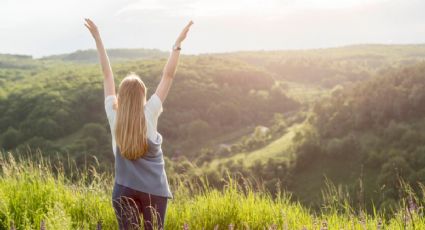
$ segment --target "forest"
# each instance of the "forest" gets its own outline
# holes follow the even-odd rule
[[[321,193],[329,181],[353,197],[351,205],[369,210],[394,208],[400,198],[400,181],[410,184],[418,193],[425,178],[425,62],[425,45],[358,45],[337,48],[295,51],[261,51],[192,55],[184,55],[181,60],[173,87],[164,105],[164,112],[160,118],[158,130],[163,135],[167,172],[171,180],[179,180],[183,177],[199,180],[207,179],[212,188],[221,188],[225,185],[222,178],[229,174],[252,179],[259,186],[274,194],[282,189],[293,194],[292,199],[314,208],[319,208],[323,198]],[[105,114],[101,72],[93,49],[35,59],[30,56],[0,54],[0,146],[4,153],[10,152],[16,156],[35,157],[39,153],[57,163],[72,159],[79,168],[95,163],[102,172],[112,172],[113,158],[110,131]],[[148,95],[153,94],[168,54],[159,50],[131,49],[109,50],[117,85],[130,71],[138,74],[148,87]]]

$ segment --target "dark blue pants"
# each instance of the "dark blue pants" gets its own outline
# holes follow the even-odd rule
[[[165,216],[168,198],[166,197],[157,196],[132,189],[115,183],[113,188],[112,201],[114,209],[119,225],[119,229],[141,229],[141,216],[143,216],[145,230],[156,229],[164,229]]]

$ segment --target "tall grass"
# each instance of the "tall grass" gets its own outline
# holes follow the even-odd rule
[[[185,227],[191,229],[346,229],[425,229],[425,219],[422,213],[422,202],[413,192],[409,193],[408,199],[400,201],[399,209],[395,210],[395,214],[388,218],[384,218],[384,213],[375,212],[371,214],[367,214],[361,210],[354,210],[332,184],[323,193],[325,200],[322,211],[318,213],[312,211],[293,201],[287,193],[281,192],[274,196],[263,191],[258,191],[247,180],[242,185],[230,177],[225,178],[226,186],[220,191],[209,187],[207,182],[200,184],[191,183],[182,179],[173,184],[174,199],[169,202],[166,219],[165,229],[181,229]],[[54,166],[48,161],[42,160],[16,159],[10,154],[0,154],[0,229],[9,229],[14,226],[18,229],[39,229],[43,221],[47,229],[95,229],[100,220],[104,229],[117,229],[117,224],[111,202],[111,191],[113,183],[113,178],[111,174],[95,172],[96,167],[89,167],[79,172],[74,166],[65,174],[64,166]]]

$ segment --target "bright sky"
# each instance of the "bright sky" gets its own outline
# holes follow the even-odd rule
[[[65,0],[0,0],[0,53],[9,53],[30,54],[38,57],[46,55],[71,52],[80,49],[94,48],[93,41],[83,25],[83,17],[90,17],[99,25],[106,48],[157,48],[165,51],[171,47],[180,30],[191,18],[196,23],[183,47],[185,53],[225,52],[240,50],[262,50],[295,49],[328,47],[364,43],[425,43],[425,1],[421,0]]]

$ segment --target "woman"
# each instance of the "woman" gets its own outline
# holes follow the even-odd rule
[[[179,57],[180,47],[193,23],[192,21],[185,27],[177,39],[163,71],[163,75],[155,93],[146,101],[147,90],[143,82],[136,74],[131,74],[124,78],[118,87],[118,93],[116,97],[114,79],[106,51],[103,45],[97,26],[89,19],[85,19],[85,25],[89,30],[95,40],[104,78],[105,109],[111,130],[113,150],[115,157],[115,180],[112,197],[113,205],[120,229],[139,229],[141,225],[140,216],[144,220],[143,224],[145,229],[163,229],[167,204],[167,200],[172,197],[164,167],[163,153],[161,147],[162,137],[157,131],[157,124],[158,118],[162,111],[162,104],[166,98],[173,81]]]

